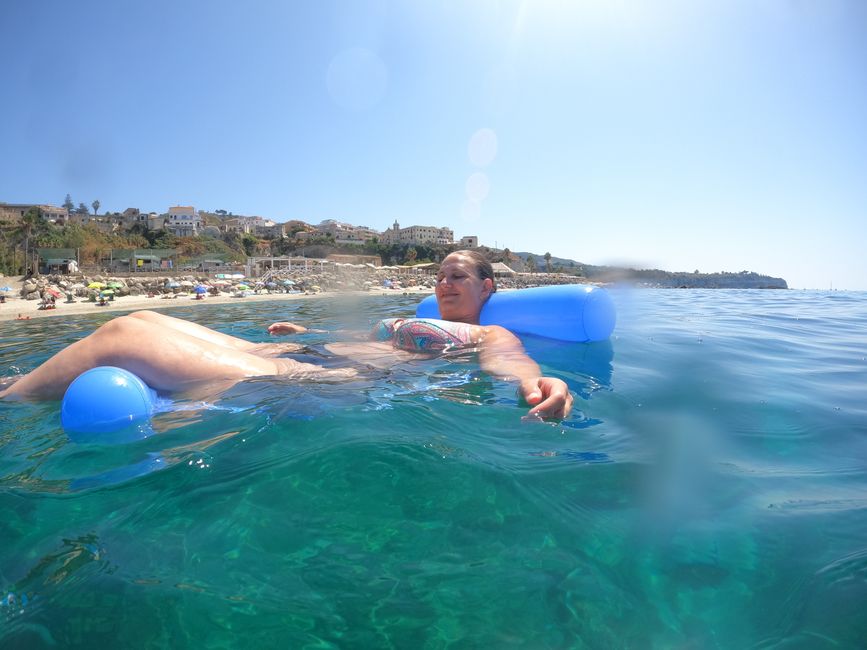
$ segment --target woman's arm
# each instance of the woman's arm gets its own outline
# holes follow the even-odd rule
[[[308,331],[306,327],[289,322],[277,322],[269,326],[267,332],[272,335],[278,335],[291,334],[304,333]]]
[[[530,414],[545,417],[566,418],[572,409],[573,398],[565,382],[556,378],[542,376],[538,364],[527,355],[519,339],[506,329],[498,326],[480,327],[480,365],[484,371],[503,379],[517,379],[519,383],[519,392],[531,407]]]

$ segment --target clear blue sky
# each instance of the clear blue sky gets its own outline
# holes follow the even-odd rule
[[[867,289],[867,3],[861,0],[555,1],[348,2],[228,1],[3,1],[0,5],[0,201],[61,203],[68,191],[76,203],[100,199],[103,210],[165,210],[177,204],[314,223],[330,218],[384,230],[393,223],[450,226],[457,236],[476,234],[484,244],[596,263],[619,263],[677,271],[753,271],[786,278],[792,288]]]

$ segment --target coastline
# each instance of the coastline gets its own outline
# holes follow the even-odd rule
[[[76,299],[72,304],[58,299],[55,309],[43,310],[38,309],[40,301],[7,296],[5,303],[0,304],[0,322],[15,321],[20,313],[26,320],[77,315],[96,314],[106,312],[124,312],[176,307],[197,306],[259,302],[286,301],[340,295],[336,292],[321,292],[313,294],[295,293],[266,293],[250,295],[240,298],[227,294],[216,296],[207,295],[203,300],[196,300],[194,294],[178,294],[172,299],[165,299],[158,296],[123,296],[107,302],[105,306],[100,306],[85,299]],[[395,289],[374,288],[368,291],[350,292],[365,295],[402,295],[407,294],[423,296],[433,293],[432,289],[421,287]]]

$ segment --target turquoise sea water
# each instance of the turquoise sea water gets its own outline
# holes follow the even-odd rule
[[[468,358],[414,362],[387,372],[371,371],[350,384],[291,384],[270,378],[246,382],[231,389],[210,409],[191,402],[155,418],[156,435],[124,445],[68,442],[60,428],[58,403],[0,405],[0,648],[863,648],[867,632],[867,293],[649,290],[614,293],[620,319],[611,343],[582,345],[528,339],[527,346],[549,373],[567,379],[576,395],[575,413],[563,423],[525,422],[512,385],[486,378]],[[264,325],[287,318],[329,330],[395,315],[411,314],[413,298],[369,297],[167,310],[232,334],[265,341]],[[101,315],[0,324],[0,372],[26,371],[111,316]],[[327,333],[292,339],[314,344],[329,340]]]

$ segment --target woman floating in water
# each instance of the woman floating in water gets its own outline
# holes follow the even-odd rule
[[[297,379],[333,381],[352,378],[357,372],[352,368],[327,368],[274,355],[301,348],[290,344],[256,344],[192,323],[147,310],[113,319],[87,337],[69,346],[1,392],[0,397],[27,399],[58,399],[77,376],[95,366],[116,366],[132,372],[157,391],[180,391],[204,384],[231,384],[252,377],[281,375]],[[542,375],[539,366],[526,354],[518,338],[503,327],[478,325],[482,306],[496,288],[490,263],[474,251],[458,251],[446,257],[437,276],[436,297],[443,320],[389,319],[376,325],[373,342],[326,345],[329,351],[360,361],[378,362],[396,350],[411,354],[432,354],[452,347],[471,346],[478,349],[481,368],[495,377],[518,380],[520,393],[531,407],[530,414],[548,417],[567,417],[574,401],[564,381]],[[281,321],[267,328],[272,335],[305,332],[305,327]]]

